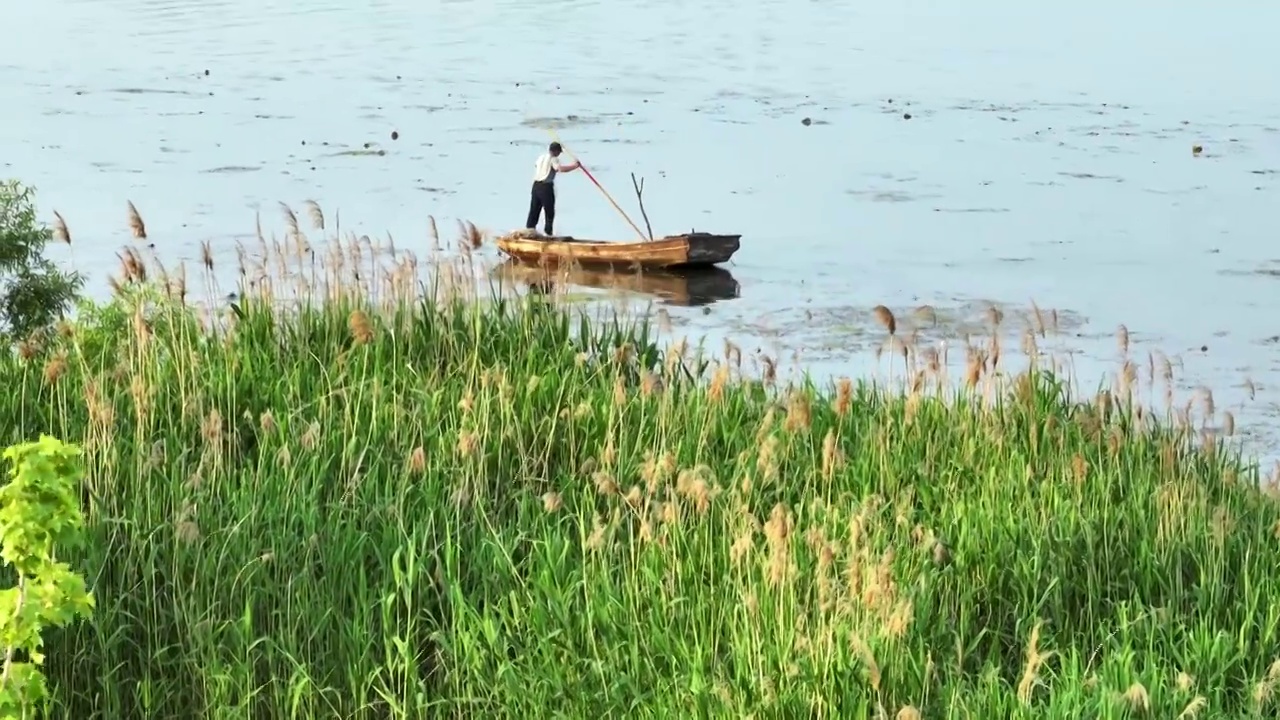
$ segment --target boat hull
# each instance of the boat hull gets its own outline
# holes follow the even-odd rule
[[[545,265],[572,263],[584,266],[608,266],[638,269],[686,268],[707,267],[728,261],[739,248],[741,235],[719,235],[707,233],[693,233],[663,237],[652,241],[627,243],[584,240],[568,237],[530,237],[521,233],[512,233],[497,239],[495,243],[502,253],[521,262]]]

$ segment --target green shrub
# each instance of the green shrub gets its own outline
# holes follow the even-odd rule
[[[68,564],[57,560],[56,550],[76,549],[83,541],[84,520],[80,510],[78,494],[84,473],[79,448],[43,435],[38,442],[16,445],[4,451],[4,458],[13,463],[10,482],[0,489],[0,555],[4,567],[17,576],[15,585],[0,592],[0,649],[3,659],[0,669],[0,718],[31,718],[49,697],[42,668],[44,661],[42,630],[66,626],[78,618],[90,617],[95,602],[82,577],[74,572]]]
[[[45,246],[53,237],[52,230],[37,220],[33,189],[13,180],[0,183],[0,339],[7,344],[27,337],[33,332],[47,327],[71,306],[83,284],[83,276],[76,271],[62,272],[43,255]]]

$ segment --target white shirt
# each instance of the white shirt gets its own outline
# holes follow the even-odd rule
[[[533,178],[534,182],[547,181],[554,183],[556,173],[560,170],[560,163],[558,158],[554,157],[549,152],[545,152],[539,156],[535,162],[535,172]]]

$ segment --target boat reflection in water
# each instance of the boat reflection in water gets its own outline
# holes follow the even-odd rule
[[[557,287],[570,285],[609,291],[618,291],[656,296],[665,304],[675,306],[702,306],[739,296],[740,285],[728,270],[718,267],[640,271],[623,269],[584,267],[577,265],[543,266],[508,260],[495,268],[490,274],[506,285],[524,285],[534,292],[549,293]]]

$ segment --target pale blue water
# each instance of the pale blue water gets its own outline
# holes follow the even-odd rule
[[[1280,371],[1280,324],[1269,310],[1280,291],[1280,83],[1275,82],[1280,5],[1235,2],[1205,6],[1087,1],[1062,6],[991,1],[842,3],[772,0],[753,3],[433,2],[49,0],[13,5],[0,29],[0,94],[7,116],[0,128],[0,172],[37,185],[45,215],[60,209],[76,238],[76,260],[103,285],[116,248],[129,240],[123,206],[132,199],[165,257],[192,259],[203,238],[231,259],[233,238],[253,233],[253,208],[279,228],[277,202],[314,198],[351,228],[426,246],[426,216],[434,213],[447,231],[458,216],[499,232],[523,224],[532,159],[549,138],[536,119],[557,118],[561,136],[630,211],[630,171],[646,178],[646,202],[658,233],[689,229],[743,233],[743,247],[732,266],[742,296],[702,309],[669,309],[686,330],[794,351],[817,373],[865,372],[865,313],[878,302],[902,309],[925,301],[978,316],[984,299],[1023,307],[1031,299],[1086,321],[1072,341],[1086,385],[1114,364],[1116,324],[1126,323],[1141,354],[1151,347],[1183,356],[1183,385],[1209,384],[1225,408],[1244,400],[1239,386],[1247,375],[1261,387],[1257,400],[1234,409],[1260,451],[1270,453]],[[557,231],[627,240],[634,234],[584,177],[563,177]],[[369,144],[383,155],[341,154]]]

